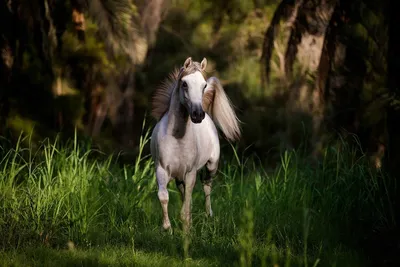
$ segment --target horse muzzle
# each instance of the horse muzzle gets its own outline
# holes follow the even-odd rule
[[[193,123],[201,123],[202,121],[205,117],[205,113],[202,108],[201,105],[197,105],[192,108],[192,113],[191,111],[190,117]]]

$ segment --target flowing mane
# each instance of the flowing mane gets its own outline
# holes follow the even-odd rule
[[[158,122],[168,110],[170,105],[170,101],[173,92],[179,83],[182,77],[186,76],[195,72],[200,71],[206,80],[206,73],[201,69],[201,65],[197,62],[193,62],[190,66],[185,69],[183,67],[179,69],[175,68],[161,84],[156,89],[152,99],[152,110],[151,114]]]
[[[171,72],[168,76],[156,89],[152,99],[152,110],[151,114],[157,121],[161,119],[164,114],[168,111],[169,107],[169,105],[172,94],[173,91],[176,86],[178,79],[180,71],[177,67],[175,70]]]

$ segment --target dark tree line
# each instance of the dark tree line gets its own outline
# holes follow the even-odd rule
[[[276,38],[280,21],[294,16],[286,49],[285,60],[285,74],[288,79],[293,78],[293,67],[300,42],[305,34],[314,35],[325,35],[319,63],[315,76],[315,85],[313,95],[313,133],[312,144],[314,148],[314,154],[318,155],[319,148],[323,147],[324,133],[335,132],[345,135],[349,133],[357,135],[365,151],[372,155],[377,166],[381,166],[381,159],[386,152],[385,159],[389,166],[395,167],[400,161],[398,154],[399,145],[396,122],[399,118],[398,111],[398,78],[396,73],[399,68],[398,43],[395,26],[398,19],[394,13],[396,6],[393,1],[376,2],[372,1],[343,1],[313,0],[295,1],[283,0],[278,5],[264,38],[263,54],[261,60],[263,83],[269,82],[270,70],[274,38]],[[370,119],[366,116],[379,118]]]
[[[77,124],[83,111],[82,121],[86,133],[92,136],[98,136],[104,123],[110,122],[115,136],[125,145],[132,144],[134,112],[133,96],[135,92],[134,79],[135,70],[143,64],[149,46],[153,44],[166,4],[163,0],[141,1],[131,1],[97,0],[93,1],[79,0],[60,1],[56,0],[41,0],[25,1],[14,0],[10,1],[1,1],[0,14],[2,22],[0,28],[1,37],[0,42],[1,60],[0,65],[1,79],[0,83],[1,91],[0,99],[1,105],[1,131],[5,134],[7,117],[14,111],[44,119],[46,127],[60,131],[72,130]],[[79,110],[81,98],[74,97],[70,90],[78,90],[83,97],[84,110]]]
[[[370,156],[371,162],[375,168],[382,169],[389,175],[392,182],[396,184],[400,175],[400,108],[399,104],[400,90],[400,39],[398,27],[400,20],[398,12],[400,5],[399,1],[348,1],[344,0],[328,1],[319,0],[289,1],[282,0],[278,6],[265,35],[261,67],[264,85],[269,82],[270,64],[274,39],[277,35],[279,20],[290,17],[282,15],[286,12],[294,14],[296,9],[294,24],[290,30],[285,59],[285,74],[288,79],[292,78],[292,68],[299,43],[304,34],[320,34],[323,28],[324,39],[319,62],[315,75],[313,94],[312,147],[314,157],[319,158],[321,149],[330,138],[340,138],[361,148]],[[398,227],[386,229],[372,242],[385,243],[382,253],[386,255],[392,253],[389,247],[398,247],[398,238],[400,234]],[[325,5],[329,18],[325,25],[316,23],[311,27],[312,22],[317,22],[313,6]],[[400,193],[397,186],[392,196],[385,196],[391,198],[395,222],[400,222]]]
[[[194,1],[181,1],[177,5],[188,5],[187,9],[194,11],[198,19],[190,22],[172,13],[165,23],[171,2],[161,0],[143,1],[87,0],[39,0],[29,1],[11,0],[0,3],[1,31],[0,47],[1,51],[0,70],[0,125],[2,134],[6,133],[8,117],[20,113],[33,119],[40,118],[46,127],[56,131],[70,131],[81,124],[86,134],[95,137],[107,131],[123,146],[134,146],[134,141],[140,132],[143,110],[138,113],[138,105],[143,109],[147,107],[152,88],[170,71],[170,62],[178,63],[177,50],[182,50],[182,57],[191,54],[208,57],[217,63],[216,69],[228,68],[238,57],[234,49],[225,55],[219,55],[222,43],[227,26],[244,24],[253,12],[257,18],[269,1],[235,2],[228,5],[226,1],[206,1],[201,5]],[[396,17],[390,13],[395,7],[395,2],[327,0],[283,0],[276,3],[275,11],[268,17],[268,23],[260,49],[261,77],[263,88],[267,88],[276,81],[270,81],[275,42],[282,31],[288,31],[284,53],[280,53],[281,67],[285,79],[281,83],[290,89],[299,74],[296,70],[302,41],[309,36],[323,37],[323,43],[317,69],[313,75],[311,107],[312,112],[311,141],[314,155],[318,156],[332,133],[339,133],[343,136],[357,135],[364,149],[373,159],[377,167],[381,165],[383,156],[396,167],[398,146],[396,122],[398,117],[397,54],[397,37],[395,33]],[[202,22],[210,26],[211,41],[199,49],[179,34],[190,33]],[[158,60],[161,54],[172,54],[168,60]],[[257,45],[252,44],[250,49],[257,50]],[[233,49],[237,46],[232,35]],[[244,96],[239,96],[237,102],[243,101]],[[232,91],[228,81],[227,90]],[[254,102],[264,101],[261,97]],[[155,72],[150,78],[149,72]]]

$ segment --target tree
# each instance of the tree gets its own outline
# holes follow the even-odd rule
[[[3,1],[0,7],[0,13],[5,22],[0,26],[2,59],[0,65],[2,89],[0,99],[3,119],[7,117],[8,101],[10,97],[17,99],[17,103],[25,99],[26,93],[32,93],[24,83],[30,84],[35,83],[44,94],[53,94],[58,103],[63,99],[65,92],[62,87],[66,85],[80,90],[84,100],[85,114],[83,121],[88,134],[95,136],[100,133],[103,123],[108,117],[116,131],[117,135],[123,135],[122,142],[129,143],[134,138],[132,134],[133,117],[134,74],[136,70],[144,61],[149,45],[154,43],[165,5],[164,0],[140,1],[136,4],[131,0],[72,0],[66,1],[44,0],[34,0],[32,1]],[[55,106],[51,112],[57,113],[58,128],[67,123],[67,127],[75,126],[75,122],[68,123],[59,106]],[[36,81],[21,80],[22,75],[32,76]],[[26,54],[33,58],[30,62],[25,62]],[[42,70],[34,67],[36,63]]]
[[[400,37],[397,28],[400,22],[400,17],[397,13],[398,8],[400,8],[399,3],[396,1],[391,0],[388,5],[389,9],[388,16],[389,16],[388,35],[389,39],[388,43],[387,62],[387,85],[389,90],[395,97],[395,101],[388,106],[387,111],[388,146],[387,153],[387,162],[388,168],[393,175],[398,176],[399,170],[400,155],[399,151],[400,147],[400,129],[398,126],[400,119],[400,112],[398,103],[400,94],[400,78],[399,74],[400,66]]]
[[[270,68],[270,62],[272,54],[274,41],[279,31],[280,23],[281,20],[286,17],[293,12],[295,1],[293,0],[282,0],[277,7],[275,12],[269,25],[265,33],[262,52],[261,61],[261,78],[263,86],[269,82],[269,78],[271,69]]]
[[[343,5],[340,0],[337,0],[334,4],[334,8],[326,30],[321,54],[316,76],[315,90],[313,96],[313,109],[314,113],[313,120],[313,135],[312,139],[313,151],[314,157],[318,154],[322,145],[321,140],[321,133],[322,135],[321,127],[323,127],[324,120],[327,114],[326,103],[329,97],[329,78],[332,73],[334,68],[339,68],[343,61],[339,62],[334,62],[335,56],[337,52],[339,43],[338,37],[342,33],[348,10],[348,5]]]

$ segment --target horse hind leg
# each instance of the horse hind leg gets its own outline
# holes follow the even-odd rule
[[[202,179],[203,189],[205,196],[205,202],[206,212],[209,217],[213,217],[213,214],[211,206],[211,196],[212,180],[215,176],[217,172],[218,166],[218,161],[208,161],[206,165],[206,174]]]
[[[164,230],[171,230],[171,225],[170,220],[168,214],[168,209],[169,195],[167,187],[169,180],[169,176],[165,170],[162,167],[158,166],[156,170],[156,177],[158,185],[158,197],[162,207],[163,217],[163,224],[162,226]]]
[[[184,201],[185,187],[185,185],[183,181],[175,180],[176,185],[180,193],[182,202]]]

